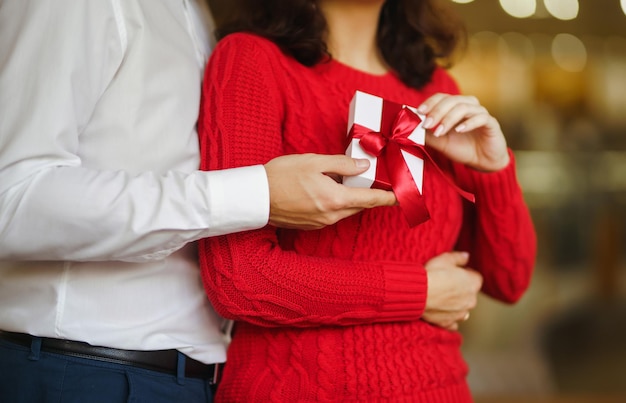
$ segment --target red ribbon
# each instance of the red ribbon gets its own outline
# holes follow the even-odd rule
[[[350,131],[352,138],[359,139],[361,147],[370,154],[378,158],[377,169],[374,186],[380,188],[393,190],[408,222],[411,227],[421,224],[430,218],[424,199],[417,186],[402,153],[404,151],[431,163],[439,174],[463,197],[471,202],[475,202],[475,195],[459,188],[440,168],[426,150],[424,145],[417,144],[408,138],[421,122],[419,116],[409,109],[393,102],[384,101],[382,114],[381,131],[377,132],[355,123]]]

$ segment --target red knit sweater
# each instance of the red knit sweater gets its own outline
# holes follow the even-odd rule
[[[236,329],[217,397],[219,402],[312,402],[316,401],[471,402],[465,378],[468,371],[460,353],[461,336],[420,320],[425,304],[427,281],[424,264],[435,256],[457,248],[471,252],[471,266],[484,274],[484,292],[504,301],[516,301],[529,285],[535,254],[535,234],[515,176],[514,164],[497,173],[482,173],[453,164],[436,154],[441,166],[464,188],[477,194],[476,206],[465,206],[459,196],[426,163],[423,192],[432,219],[414,228],[409,228],[399,207],[374,208],[318,231],[277,230],[270,226],[256,231],[206,239],[199,244],[204,285],[212,303],[223,316],[241,321]],[[357,89],[400,103],[416,106],[434,92],[458,92],[454,82],[443,70],[436,70],[431,83],[421,91],[407,88],[391,73],[380,76],[366,74],[332,60],[308,69],[284,54],[271,42],[248,34],[232,34],[219,43],[206,70],[199,130],[201,139],[202,169],[217,169],[264,163],[279,155],[310,152],[339,155],[345,151],[349,102]]]

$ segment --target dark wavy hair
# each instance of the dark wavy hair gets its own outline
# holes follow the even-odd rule
[[[440,0],[386,0],[383,6],[379,21],[377,38],[378,46],[385,61],[396,73],[406,85],[419,89],[429,82],[437,65],[447,68],[452,65],[457,50],[466,44],[466,33],[464,24],[452,10]],[[283,52],[293,57],[305,66],[312,66],[330,57],[324,38],[326,33],[327,25],[323,15],[316,5],[316,0],[236,0],[231,6],[231,12],[218,26],[216,33],[218,40],[233,32],[250,32],[266,38],[277,44]]]

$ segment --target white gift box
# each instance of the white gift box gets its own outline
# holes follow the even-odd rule
[[[353,125],[357,124],[375,132],[380,132],[383,121],[383,108],[391,107],[399,110],[403,107],[407,108],[419,116],[421,122],[407,138],[419,145],[425,145],[425,131],[423,127],[424,115],[419,114],[414,107],[394,103],[377,96],[360,91],[356,91],[350,105],[348,125],[348,135],[351,135]],[[343,182],[346,186],[366,188],[374,187],[391,190],[390,184],[383,179],[377,177],[377,171],[383,167],[377,166],[383,161],[378,161],[377,157],[370,154],[362,148],[358,138],[351,138],[345,153],[349,157],[369,160],[370,166],[368,170],[360,175],[343,177]],[[424,160],[402,150],[402,154],[418,189],[422,193],[423,174]],[[391,126],[391,122],[387,124]]]

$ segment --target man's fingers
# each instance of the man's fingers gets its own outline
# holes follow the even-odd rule
[[[349,176],[361,174],[369,168],[369,161],[365,159],[356,159],[343,155],[326,155],[309,153],[307,154],[294,154],[281,156],[277,157],[265,164],[266,168],[281,170],[284,169],[295,169],[303,173],[321,173],[334,174],[342,176]]]
[[[345,204],[353,208],[371,208],[379,206],[392,206],[396,204],[397,200],[393,192],[376,189],[354,188],[345,187],[344,190]]]
[[[308,154],[311,164],[319,171],[334,179],[343,176],[351,176],[360,174],[366,171],[369,167],[369,161],[365,159],[356,159],[343,155],[318,155]],[[380,206],[391,206],[396,204],[397,200],[393,192],[375,189],[355,188],[351,188],[345,187],[340,200],[337,200],[337,209],[359,209],[370,208]],[[331,207],[330,210],[335,210]]]
[[[315,155],[315,166],[322,172],[329,174],[335,174],[343,176],[351,176],[360,174],[366,171],[369,167],[369,161],[365,159],[356,159],[343,155]]]
[[[393,192],[376,189],[362,188],[355,188],[345,187],[342,196],[340,203],[340,208],[360,209],[371,208],[381,206],[392,206],[396,204],[397,200]],[[320,155],[316,157],[316,166],[329,176],[335,178],[339,176],[350,176],[357,175],[366,171],[369,167],[369,161],[365,159],[355,159],[342,155]]]
[[[332,224],[365,208],[381,206],[390,206],[397,203],[393,192],[373,189],[351,188],[335,182],[340,177],[360,174],[368,169],[370,163],[366,160],[358,160],[342,155],[299,154],[278,157],[265,164],[270,190],[270,224],[285,228],[315,229]]]

